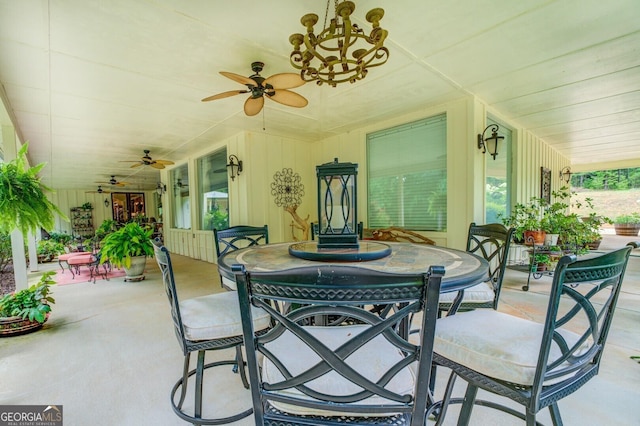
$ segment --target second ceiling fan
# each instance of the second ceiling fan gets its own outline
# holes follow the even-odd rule
[[[287,106],[302,108],[308,104],[307,99],[295,92],[288,90],[306,84],[299,74],[291,73],[282,73],[273,75],[265,79],[260,74],[265,64],[261,62],[253,62],[251,65],[254,74],[248,77],[229,72],[221,71],[220,74],[237,82],[247,86],[247,90],[239,90],[229,91],[210,96],[202,99],[203,102],[221,99],[239,94],[250,93],[250,97],[245,101],[244,108],[244,112],[249,116],[253,116],[259,113],[263,109],[265,97]]]

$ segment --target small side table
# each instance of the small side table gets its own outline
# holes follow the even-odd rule
[[[71,269],[68,262],[69,259],[75,256],[84,255],[90,255],[91,253],[92,252],[81,251],[79,252],[74,252],[63,254],[58,256],[58,262],[61,268],[62,273],[64,273],[64,269],[63,262],[67,263],[67,267],[70,271]]]
[[[82,266],[88,266],[90,273],[90,281],[96,282],[96,276],[102,276],[106,280],[108,280],[107,271],[107,267],[108,266],[104,265],[104,274],[100,274],[100,267],[99,260],[94,254],[90,253],[71,257],[67,261],[70,270],[72,274],[72,279],[75,279],[75,273],[76,274],[79,274],[79,268]],[[73,272],[74,267],[76,272]]]

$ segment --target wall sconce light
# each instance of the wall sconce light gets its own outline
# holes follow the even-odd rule
[[[106,197],[104,200],[104,206],[108,208],[110,204],[109,200]]]
[[[158,182],[156,187],[156,191],[159,196],[161,196],[165,193],[167,188],[166,185],[161,182]]]
[[[478,134],[478,149],[483,149],[482,153],[484,154],[488,151],[495,161],[498,152],[498,148],[499,142],[503,140],[505,136],[501,136],[497,134],[499,127],[497,124],[491,124],[485,128],[482,134]],[[492,135],[487,138],[484,137],[485,133],[490,129],[492,130]]]
[[[570,167],[566,166],[559,172],[559,177],[561,181],[563,181],[568,184],[570,182],[572,173]]]
[[[239,160],[237,156],[233,154],[229,156],[229,162],[226,166],[229,173],[230,178],[234,181],[236,176],[238,176],[243,170],[243,164],[242,160]]]

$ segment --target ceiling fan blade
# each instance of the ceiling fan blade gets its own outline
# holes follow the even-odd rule
[[[229,72],[221,71],[220,74],[237,82],[244,85],[256,86],[256,82],[250,78],[237,74]]]
[[[157,169],[164,169],[165,167],[166,166],[156,161],[150,164],[151,167]]]
[[[200,101],[205,102],[225,98],[237,95],[240,94],[247,93],[250,91],[244,90],[237,90],[233,91],[229,91],[210,96],[203,99]]]
[[[299,74],[291,73],[279,73],[281,74],[276,74],[269,77],[263,82],[263,86],[269,84],[275,89],[287,89],[299,87],[305,84],[305,81],[301,78]]]
[[[134,168],[139,167],[143,165],[144,164],[140,162],[136,162],[138,163],[132,165],[131,168]]]
[[[287,106],[296,107],[298,108],[305,107],[308,103],[307,99],[295,92],[283,89],[275,91],[273,94],[268,93],[266,94],[270,99]]]
[[[158,163],[164,165],[171,165],[176,164],[172,161],[166,160],[155,160],[155,163]]]
[[[245,114],[249,116],[253,116],[257,114],[262,110],[264,103],[264,97],[261,96],[256,98],[250,97],[245,101],[244,108]]]

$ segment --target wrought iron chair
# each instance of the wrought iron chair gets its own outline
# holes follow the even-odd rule
[[[562,424],[558,401],[576,391],[597,374],[629,257],[631,246],[596,257],[577,261],[575,254],[561,257],[555,271],[545,319],[540,323],[488,309],[482,309],[438,319],[434,352],[434,363],[453,370],[442,402],[431,407],[440,409],[438,424],[443,423],[449,403],[462,403],[458,425],[467,425],[475,404],[500,410],[525,420],[528,426],[536,425],[536,413],[548,406],[554,426]],[[476,399],[478,388],[510,399],[524,406],[525,414],[496,402]],[[465,398],[450,398],[456,377],[460,377],[468,383]]]
[[[228,252],[251,246],[269,243],[268,230],[268,225],[259,227],[242,225],[232,227],[222,230],[214,229],[214,237],[217,259]],[[236,282],[220,275],[221,286],[229,290],[235,290]]]
[[[513,228],[507,229],[504,225],[496,223],[481,225],[472,222],[469,227],[466,251],[480,256],[489,262],[489,275],[486,281],[458,293],[454,292],[444,293],[440,296],[440,303],[439,307],[441,312],[447,311],[449,314],[481,308],[490,308],[497,309],[503,279],[507,263],[510,246],[514,230]]]
[[[396,425],[423,425],[425,421],[429,379],[439,291],[444,268],[432,266],[425,274],[399,275],[369,271],[348,266],[321,264],[313,267],[305,267],[285,272],[246,272],[243,265],[234,265],[242,315],[243,330],[247,351],[247,360],[256,425],[335,425],[339,424]],[[261,308],[270,314],[275,325],[264,335],[256,336],[253,314],[255,308]],[[410,343],[407,338],[406,325],[410,314],[423,312],[419,344]],[[371,304],[392,304],[398,307],[384,318],[369,311],[362,306]],[[314,326],[314,317],[328,315],[345,318],[341,324],[330,326]],[[272,307],[274,301],[299,307],[283,313]]]
[[[171,401],[174,412],[183,420],[200,425],[217,425],[230,423],[248,416],[253,412],[251,408],[237,414],[221,418],[202,418],[202,393],[204,369],[226,365],[242,366],[238,369],[245,388],[249,388],[244,367],[244,361],[241,349],[243,342],[239,304],[235,292],[224,292],[183,300],[179,300],[169,251],[158,241],[154,241],[155,258],[161,271],[165,289],[171,308],[171,313],[176,335],[184,356],[183,374],[171,390]],[[235,359],[218,361],[205,364],[205,351],[226,349],[235,348],[236,354]],[[266,329],[269,325],[270,318],[267,313],[258,309],[252,309],[253,327],[257,331]],[[195,397],[193,414],[183,409],[189,379],[195,375]],[[192,352],[197,352],[197,364],[195,370],[190,370],[190,358]],[[176,394],[180,388],[179,399],[176,403]]]

